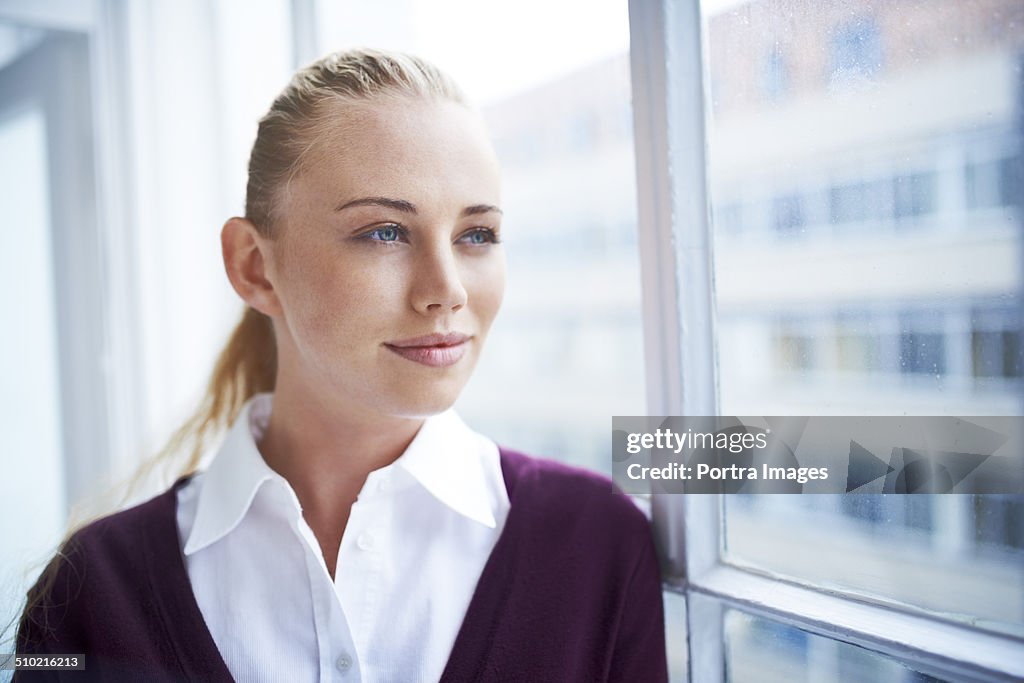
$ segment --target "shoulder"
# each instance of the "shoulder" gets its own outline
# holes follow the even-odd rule
[[[526,508],[531,516],[543,521],[549,528],[596,534],[614,544],[638,547],[651,543],[649,520],[632,500],[618,489],[609,478],[601,474],[555,461],[500,448],[500,457],[512,510],[522,514]]]
[[[26,596],[28,608],[23,618],[20,639],[35,639],[52,643],[72,638],[99,614],[118,614],[120,610],[128,612],[149,589],[149,567],[166,560],[170,550],[177,552],[178,544],[174,514],[175,494],[180,482],[163,493],[141,504],[100,518],[75,531],[62,545]]]
[[[528,455],[505,448],[500,448],[501,464],[510,498],[525,497],[534,503],[578,510],[593,508],[607,512],[622,514],[631,519],[646,524],[646,517],[618,487],[606,475],[545,458]]]
[[[183,479],[164,492],[144,502],[98,519],[81,528],[69,537],[58,557],[69,565],[73,560],[85,563],[99,572],[107,571],[116,573],[119,566],[132,565],[165,544],[160,541],[177,540],[175,513],[177,490],[188,480]]]

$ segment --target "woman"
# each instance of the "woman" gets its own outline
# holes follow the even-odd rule
[[[191,471],[204,436],[221,422],[234,423],[207,471],[184,476],[168,491],[147,503],[94,522],[73,535],[32,592],[18,635],[19,653],[85,653],[84,680],[655,681],[666,678],[659,571],[646,519],[602,477],[502,449],[471,430],[450,410],[478,358],[504,292],[498,165],[481,123],[449,79],[421,59],[373,51],[353,51],[329,56],[298,72],[262,120],[251,155],[245,217],[228,219],[221,234],[225,269],[247,309],[214,372],[207,403],[182,433],[196,442]]]

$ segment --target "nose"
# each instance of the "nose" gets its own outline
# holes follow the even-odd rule
[[[467,302],[467,293],[462,281],[456,257],[449,245],[428,252],[421,255],[414,277],[412,287],[412,305],[421,314],[435,314],[459,311]]]

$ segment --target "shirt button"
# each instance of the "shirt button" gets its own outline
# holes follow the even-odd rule
[[[337,668],[343,673],[347,672],[351,669],[353,662],[351,657],[348,654],[344,653],[337,658],[336,663]]]
[[[374,545],[374,538],[371,534],[367,533],[362,533],[357,539],[356,544],[359,549],[366,551],[372,549]]]

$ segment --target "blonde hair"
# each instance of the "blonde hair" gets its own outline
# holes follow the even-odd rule
[[[337,114],[334,104],[348,104],[389,96],[400,96],[443,99],[465,103],[462,93],[453,81],[431,64],[413,56],[364,49],[331,54],[298,71],[261,120],[250,158],[245,216],[265,235],[269,236],[276,221],[275,209],[280,205],[279,196],[289,179],[299,172],[307,154],[330,127]]]
[[[281,198],[289,182],[298,175],[322,136],[330,132],[339,112],[337,105],[350,105],[388,97],[429,98],[467,104],[456,83],[433,65],[412,55],[368,49],[331,53],[297,71],[261,119],[249,159],[245,215],[265,237],[273,237],[280,219]],[[247,305],[241,318],[218,357],[203,398],[196,412],[181,425],[161,451],[139,468],[124,492],[122,505],[141,482],[157,468],[175,471],[175,478],[195,472],[214,438],[236,419],[245,403],[255,394],[274,390],[277,368],[276,344],[271,319]],[[84,521],[69,529],[55,558],[46,566],[21,615],[21,631],[32,610],[50,591],[67,544],[74,532],[85,525]]]

